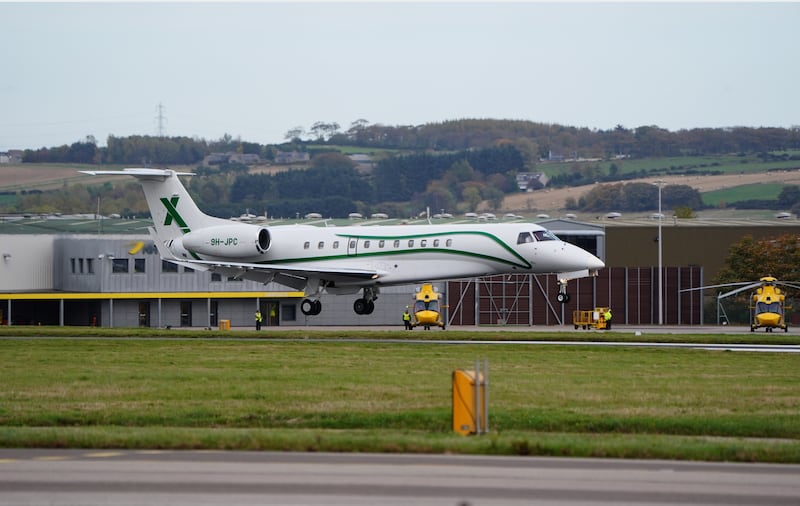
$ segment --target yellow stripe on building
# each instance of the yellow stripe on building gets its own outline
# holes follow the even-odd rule
[[[294,291],[269,291],[267,292],[134,292],[112,293],[61,293],[57,292],[43,293],[12,293],[0,294],[0,300],[55,300],[120,299],[229,299],[256,298],[304,298],[304,292]]]

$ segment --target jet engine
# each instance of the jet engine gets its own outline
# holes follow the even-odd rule
[[[256,226],[244,225],[236,225],[230,226],[225,225],[205,228],[190,232],[182,237],[182,246],[187,250],[199,254],[217,257],[234,258],[244,258],[253,256],[267,251],[271,244],[271,237],[268,229]]]

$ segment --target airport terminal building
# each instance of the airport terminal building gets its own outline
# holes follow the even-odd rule
[[[218,328],[224,319],[233,327],[254,327],[254,312],[260,308],[266,326],[402,325],[401,314],[412,302],[417,285],[382,287],[372,315],[355,315],[352,304],[358,295],[322,295],[323,311],[317,316],[306,316],[299,310],[304,293],[276,283],[261,284],[183,267],[161,260],[146,230],[150,220],[74,218],[4,218],[0,220],[0,321],[7,325],[90,325],[112,327],[185,327]],[[572,219],[538,221],[563,239],[580,246],[604,260],[607,267],[595,278],[582,278],[569,282],[570,301],[563,305],[556,303],[557,281],[554,275],[517,274],[433,283],[444,298],[447,325],[572,325],[572,310],[609,306],[614,309],[614,321],[620,324],[657,324],[658,276],[656,224],[653,220],[580,222]],[[707,284],[723,264],[729,246],[749,234],[758,237],[800,232],[797,221],[770,221],[763,223],[664,223],[662,279],[663,317],[666,324],[700,325],[705,324],[700,293],[683,290]]]

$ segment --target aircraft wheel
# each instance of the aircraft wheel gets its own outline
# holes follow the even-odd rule
[[[751,332],[754,332],[755,328],[756,327],[751,326],[750,329]]]
[[[356,299],[354,303],[353,308],[355,313],[360,315],[367,314],[367,310],[368,306],[366,299]]]
[[[557,301],[562,304],[564,304],[568,303],[570,299],[570,295],[567,293],[559,293],[557,296]]]
[[[317,301],[313,301],[310,299],[304,299],[301,303],[300,307],[301,311],[305,315],[313,315],[318,314],[321,309],[321,302]]]
[[[371,300],[369,301],[367,301],[365,314],[372,314],[375,308],[375,305],[373,301]]]

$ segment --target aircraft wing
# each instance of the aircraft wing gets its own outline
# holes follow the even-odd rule
[[[231,277],[239,279],[248,279],[263,283],[276,282],[299,290],[304,289],[309,279],[323,280],[335,283],[354,284],[365,283],[379,278],[381,273],[377,270],[346,268],[318,268],[296,267],[287,265],[237,262],[227,261],[212,261],[188,259],[178,259],[169,251],[158,237],[154,229],[150,227],[150,233],[162,259],[182,266],[200,270],[209,270]]]
[[[346,268],[318,268],[296,267],[279,264],[270,264],[217,261],[193,260],[187,262],[214,271],[222,271],[241,278],[267,282],[273,279],[279,283],[284,278],[295,278],[301,280],[312,278],[323,279],[327,281],[352,283],[362,281],[364,282],[380,278],[380,272],[373,270]]]

